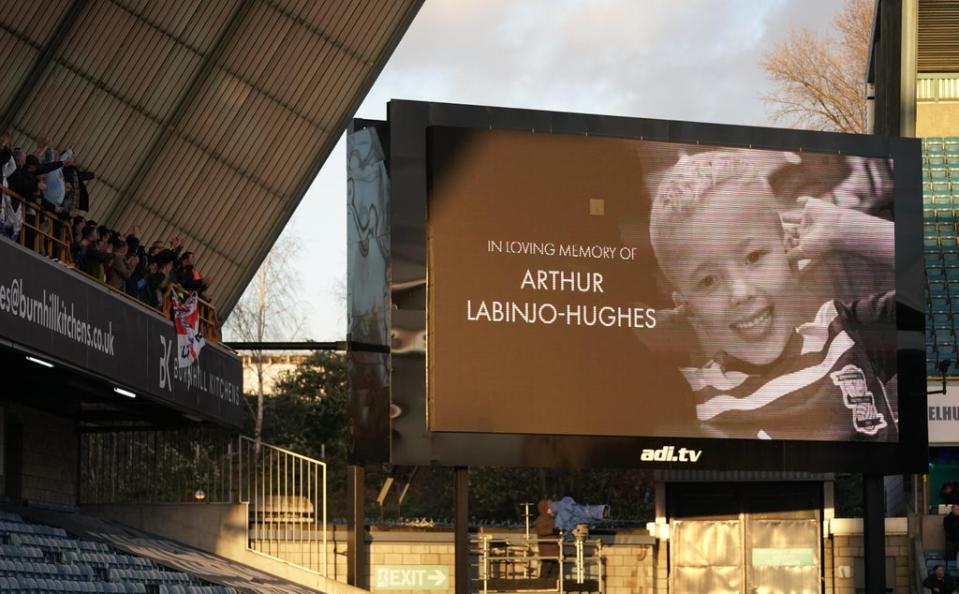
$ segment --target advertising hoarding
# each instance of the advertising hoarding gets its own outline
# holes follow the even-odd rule
[[[942,385],[938,383],[930,383],[928,386],[929,394],[927,403],[928,439],[930,446],[953,446],[959,444],[959,387],[947,385],[945,393],[936,393],[942,391]]]
[[[243,424],[242,366],[237,356],[214,342],[208,343],[192,366],[180,368],[177,362],[177,338],[172,322],[159,314],[35,253],[9,241],[0,241],[0,256],[5,264],[0,273],[0,337],[12,345],[72,366],[86,374],[97,376],[176,410],[236,428]]]

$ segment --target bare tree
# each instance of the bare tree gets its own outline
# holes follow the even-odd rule
[[[845,0],[844,7],[834,20],[834,30],[827,34],[817,34],[805,29],[790,31],[783,42],[765,55],[762,66],[769,78],[776,83],[776,90],[762,98],[774,107],[772,118],[774,122],[794,127],[811,129],[861,133],[867,131],[865,88],[865,75],[872,29],[874,0]]]
[[[255,342],[290,339],[300,330],[303,320],[296,297],[298,283],[291,267],[292,259],[295,254],[295,241],[287,236],[277,242],[261,265],[224,325],[225,334],[232,340]],[[262,350],[252,350],[252,364],[257,380],[256,392],[257,396],[256,410],[250,412],[254,418],[254,436],[258,450],[263,428],[265,360]]]

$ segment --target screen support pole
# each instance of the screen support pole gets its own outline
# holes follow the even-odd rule
[[[348,515],[347,538],[347,584],[364,589],[365,583],[364,569],[367,565],[365,561],[365,532],[364,528],[365,516],[364,503],[365,487],[365,470],[363,466],[357,465],[349,465],[347,471],[347,494],[350,505],[350,511]]]
[[[886,590],[885,575],[885,521],[884,483],[882,475],[870,474],[863,474],[863,537],[865,572],[865,590],[867,594],[884,594]]]
[[[455,467],[454,472],[454,526],[455,594],[469,594],[470,590],[469,574],[470,566],[469,561],[468,506],[468,467]]]

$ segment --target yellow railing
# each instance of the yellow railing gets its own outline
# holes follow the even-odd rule
[[[197,306],[199,310],[200,332],[206,338],[218,342],[220,341],[219,325],[218,316],[215,308],[208,302],[198,297]],[[172,298],[175,292],[179,298],[184,299],[191,293],[178,284],[172,284],[165,293],[162,306],[162,311],[165,316],[172,320],[173,314]]]
[[[174,290],[182,297],[190,293],[178,284],[171,284],[164,294],[161,309],[158,310],[103,282],[99,279],[75,267],[71,249],[73,243],[72,220],[61,221],[58,215],[43,208],[41,204],[26,200],[10,189],[0,186],[0,191],[20,206],[21,228],[17,239],[20,244],[37,252],[53,256],[56,245],[59,249],[58,258],[76,271],[106,287],[118,295],[158,312],[172,320],[172,297]],[[216,308],[207,301],[198,298],[198,303],[201,335],[215,342],[220,342],[219,322]],[[54,235],[55,222],[59,224],[62,232],[60,238]]]
[[[54,245],[59,246],[59,259],[70,266],[74,265],[71,248],[73,242],[71,221],[61,221],[59,216],[44,209],[40,204],[26,200],[8,188],[0,186],[0,191],[7,195],[12,202],[19,204],[19,214],[21,222],[18,238],[19,243],[35,251],[53,256],[55,252]],[[57,237],[52,233],[56,225],[60,226],[61,236]]]

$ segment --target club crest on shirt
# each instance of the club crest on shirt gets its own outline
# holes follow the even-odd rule
[[[852,419],[854,428],[857,432],[869,435],[874,435],[887,426],[884,415],[877,410],[874,395],[868,388],[865,374],[861,368],[852,364],[848,364],[838,371],[831,373],[830,376],[834,384],[841,389],[845,406],[852,411]]]

